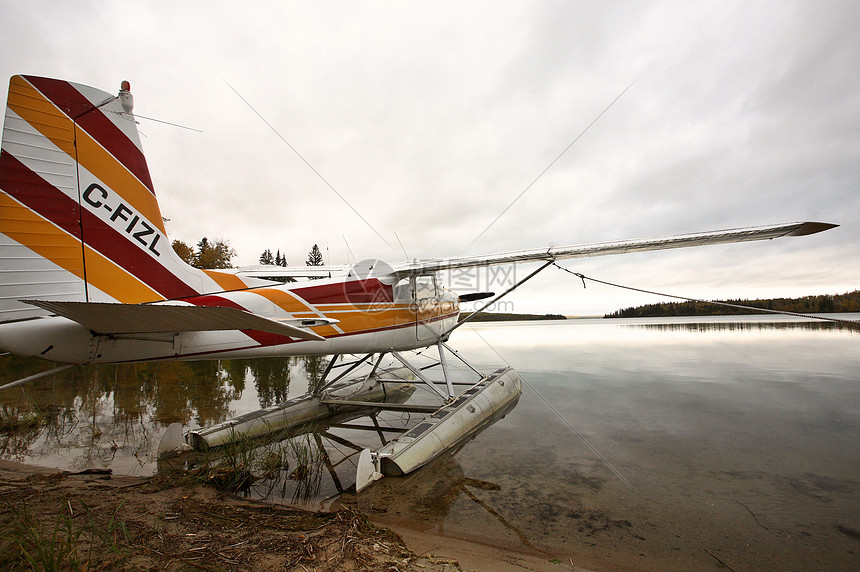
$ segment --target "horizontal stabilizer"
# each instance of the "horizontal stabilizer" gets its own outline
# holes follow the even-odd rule
[[[199,331],[238,330],[253,330],[301,339],[321,341],[325,339],[311,330],[280,322],[234,308],[163,304],[128,304],[81,302],[59,302],[35,300],[24,300],[29,304],[42,308],[81,324],[94,332],[102,334],[130,334]]]
[[[275,265],[258,265],[242,267],[236,269],[222,270],[219,272],[232,273],[238,276],[245,277],[267,279],[273,280],[315,278],[328,278],[346,275],[349,270],[349,266],[288,266],[284,267]]]

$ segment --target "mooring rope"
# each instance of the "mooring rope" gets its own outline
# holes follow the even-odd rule
[[[590,277],[580,273],[572,271],[553,262],[552,265],[561,270],[582,279],[584,289],[586,286],[586,280],[618,288],[670,298],[678,299],[691,302],[710,304],[746,310],[754,310],[760,312],[785,315],[810,319],[840,323],[846,324],[855,327],[860,327],[860,321],[852,320],[786,311],[767,309],[754,306],[735,304],[718,301],[710,301],[665,293],[647,290],[630,286],[614,283]]]

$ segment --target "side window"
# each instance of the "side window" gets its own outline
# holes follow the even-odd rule
[[[416,278],[415,287],[415,297],[417,300],[436,297],[437,293],[436,289],[435,276],[431,275],[427,275],[425,276],[420,276]]]
[[[397,282],[397,283],[394,287],[394,298],[395,302],[406,302],[411,300],[412,288],[410,278],[405,278]]]

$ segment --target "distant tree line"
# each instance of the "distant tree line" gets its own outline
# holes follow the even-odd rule
[[[266,249],[261,254],[258,262],[262,265],[271,265],[284,267],[288,266],[286,255],[281,256],[279,248],[273,257],[270,249]],[[306,262],[306,266],[323,266],[323,257],[317,244],[314,244],[309,253]],[[291,282],[295,281],[292,277],[273,276],[269,279],[280,281]],[[321,277],[312,277],[315,278],[323,278]]]
[[[191,246],[179,240],[172,240],[172,248],[180,258],[189,265],[203,269],[221,269],[232,268],[231,259],[236,256],[236,251],[230,247],[229,241],[225,240],[210,241],[207,237],[203,237],[196,246]],[[259,257],[259,264],[264,265],[272,265],[284,267],[288,266],[286,255],[281,255],[280,250],[273,256],[270,249],[265,249]],[[323,257],[317,244],[314,244],[309,253],[306,262],[306,266],[323,266]]]
[[[754,300],[741,299],[719,301],[722,302],[770,310],[801,313],[860,312],[860,289],[849,293],[834,295],[807,296],[799,298],[758,299]],[[738,308],[723,306],[707,302],[688,302],[666,302],[622,309],[604,316],[610,318],[666,317],[679,316],[731,315],[762,313],[752,309],[746,310]]]
[[[515,321],[550,320],[567,320],[566,316],[555,314],[522,314],[512,313],[490,312],[481,312],[469,321],[482,322]],[[459,320],[461,321],[468,316],[470,312],[460,313]]]
[[[259,258],[259,263],[262,265],[272,265],[284,267],[288,265],[287,261],[286,256],[282,256],[279,249],[276,252],[275,256],[273,256],[270,249],[265,249]]]
[[[287,257],[280,254],[280,250],[277,250],[276,254],[273,256],[270,249],[265,249],[259,257],[259,263],[262,265],[273,265],[285,267],[288,266]],[[317,244],[314,244],[309,252],[306,262],[306,266],[323,266],[323,257]]]

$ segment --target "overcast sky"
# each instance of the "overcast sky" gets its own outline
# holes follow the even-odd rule
[[[203,236],[229,240],[238,253],[234,265],[254,264],[264,248],[285,252],[290,264],[303,264],[311,245],[318,243],[331,264],[372,257],[396,261],[404,259],[396,234],[410,258],[440,257],[808,220],[835,222],[843,226],[812,237],[570,261],[565,266],[596,278],[693,297],[763,297],[846,292],[860,285],[860,2],[841,2],[412,2],[229,2],[76,3],[0,1],[0,65],[3,81],[19,73],[61,78],[115,92],[124,78],[131,82],[136,114],[203,130],[202,134],[143,119],[139,122],[149,166],[170,236],[194,244]],[[553,268],[516,293],[508,310],[592,314],[659,300],[650,296],[582,283]],[[475,238],[632,82],[631,86],[557,162],[470,247]],[[290,149],[257,113],[300,153],[357,212],[360,218]],[[532,266],[515,269],[524,278]]]

